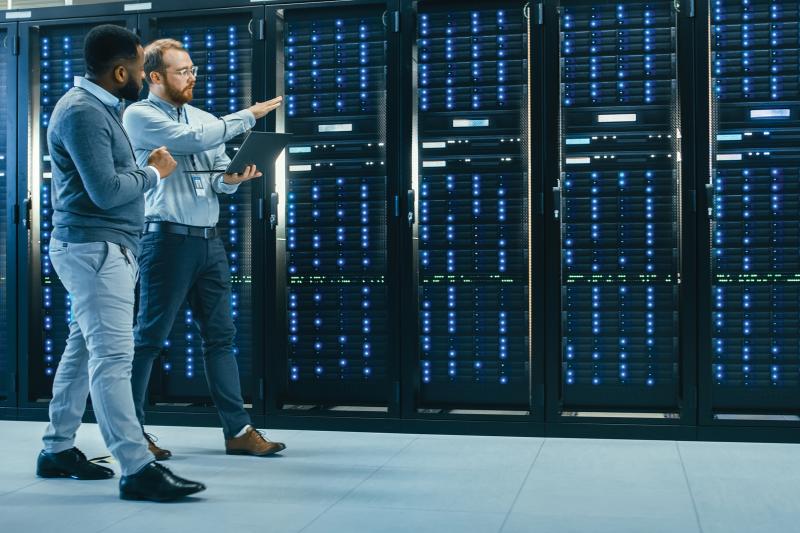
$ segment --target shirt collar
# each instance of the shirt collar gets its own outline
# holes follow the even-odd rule
[[[177,117],[179,111],[185,112],[187,108],[185,105],[177,108],[171,103],[156,95],[152,92],[149,92],[148,96],[148,100],[157,106],[166,111]]]
[[[74,85],[88,91],[96,97],[105,105],[119,110],[122,101],[111,93],[106,90],[95,83],[81,76],[75,76],[74,81]]]

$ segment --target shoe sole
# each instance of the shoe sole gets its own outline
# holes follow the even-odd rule
[[[114,477],[113,475],[105,477],[80,477],[72,475],[62,472],[37,472],[36,475],[41,478],[48,479],[60,479],[65,478],[79,480],[104,480],[111,479]]]
[[[286,449],[284,446],[273,451],[269,451],[264,453],[255,453],[244,450],[226,450],[226,455],[247,455],[251,456],[262,457],[276,454]]]
[[[153,497],[149,497],[137,494],[120,494],[120,499],[134,501],[151,501],[160,503],[174,501],[179,500],[206,490],[205,488],[196,490],[183,494],[177,496],[162,498]]]

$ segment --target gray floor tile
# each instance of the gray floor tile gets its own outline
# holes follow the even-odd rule
[[[190,503],[172,504],[158,504],[140,503],[141,512],[121,520],[102,533],[223,533],[227,532],[248,533],[297,533],[327,507],[305,504],[279,504],[249,501],[234,501],[227,497],[221,498],[208,496]]]
[[[56,531],[66,533],[92,533],[112,525],[120,519],[138,512],[139,508],[135,503],[122,501],[118,497],[117,479],[97,481],[80,481],[63,479],[44,481],[0,498],[0,529],[4,532],[43,532]]]
[[[394,468],[385,467],[378,471],[349,495],[343,502],[350,506],[397,508],[428,510],[504,513],[508,511],[525,477],[525,471],[506,471],[501,473],[484,470],[454,470]]]
[[[538,515],[534,515],[523,513],[512,513],[502,529],[502,533],[691,533],[700,532],[697,527],[687,523],[683,520],[673,518],[667,510],[657,516],[644,517],[640,516],[593,516],[581,513],[579,509],[566,512]]]
[[[696,530],[696,519],[689,490],[681,468],[680,458],[674,442],[652,441],[617,441],[548,439],[545,444],[514,506],[513,512],[537,516],[550,516],[569,515],[599,517],[609,517],[613,520],[626,517],[650,520],[660,516],[686,531]]]
[[[543,439],[533,438],[464,436],[434,437],[421,436],[387,463],[386,467],[417,468],[422,470],[435,469],[477,469],[494,471],[528,469],[543,443]]]
[[[347,533],[360,531],[372,533],[437,533],[448,532],[497,533],[504,519],[505,513],[481,513],[408,510],[364,508],[340,504],[335,506],[312,523],[303,533],[327,533],[336,532]]]
[[[330,464],[313,465],[301,462],[260,460],[256,458],[241,457],[241,461],[208,480],[208,497],[221,498],[245,501],[293,504],[298,503],[318,505],[330,505],[341,499],[376,470],[370,467]]]
[[[286,457],[298,462],[337,464],[345,464],[361,466],[381,466],[416,439],[416,435],[405,435],[374,433],[358,433],[307,431],[286,440],[287,450],[282,454]]]
[[[800,484],[800,446],[788,444],[710,443],[680,443],[680,448],[693,496],[696,503],[704,533],[718,533],[736,531],[774,533],[800,530],[800,504],[797,495]]]

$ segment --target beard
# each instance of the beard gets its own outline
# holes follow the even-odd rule
[[[142,84],[138,83],[132,76],[131,78],[125,86],[120,89],[120,97],[126,100],[133,101],[137,101],[142,90]]]
[[[191,102],[193,95],[193,91],[194,83],[187,86],[182,90],[179,89],[168,83],[164,84],[165,93],[171,101],[181,105]]]

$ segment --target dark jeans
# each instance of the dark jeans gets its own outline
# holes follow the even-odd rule
[[[203,360],[210,393],[221,418],[225,438],[232,438],[246,425],[251,423],[249,415],[244,409],[238,367],[234,352],[234,341],[236,330],[231,317],[231,290],[230,271],[225,249],[220,238],[208,239],[162,233],[146,233],[141,240],[140,267],[140,291],[139,310],[134,334],[135,348],[132,372],[132,386],[137,418],[144,425],[144,408],[153,362],[159,354],[172,328],[181,305],[187,301],[202,338]]]

